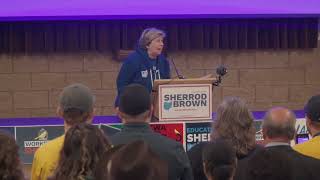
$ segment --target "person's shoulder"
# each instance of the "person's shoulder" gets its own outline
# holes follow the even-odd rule
[[[314,142],[313,144],[313,139],[310,140],[300,144],[296,144],[294,147],[293,145],[293,149],[300,152],[301,151],[303,151],[308,148],[312,148],[309,146],[313,146]]]
[[[118,132],[110,136],[109,138],[113,145],[124,144],[129,140],[130,134],[120,131],[121,132]]]
[[[304,167],[306,169],[311,169],[309,170],[318,169],[320,168],[320,160],[310,156],[303,154],[299,152],[295,151],[295,157],[290,156],[292,157],[291,158],[296,160],[296,163],[295,164],[300,167]]]
[[[301,144],[297,144],[293,146],[293,149],[298,152],[303,152],[304,151],[307,146],[308,148],[308,144],[310,143],[307,142],[305,142]]]
[[[316,139],[314,138],[308,141],[301,144],[298,144],[293,147],[294,150],[298,152],[307,156],[313,157],[317,159],[320,159],[320,151],[319,153],[320,144],[318,143],[320,139],[320,136],[319,139]]]
[[[141,58],[141,56],[138,52],[137,50],[136,50],[132,52],[124,59],[124,63],[138,63]]]
[[[32,164],[32,179],[47,179],[51,173],[52,173],[56,166],[57,162],[59,158],[60,151],[63,145],[64,139],[64,135],[61,136],[50,141],[43,145],[39,148],[37,150],[35,153],[34,158]]]
[[[61,136],[49,141],[45,144],[38,148],[36,152],[36,155],[40,156],[44,154],[47,154],[53,151],[60,151],[61,148],[63,144],[64,140],[64,135]]]
[[[182,144],[172,139],[167,137],[155,132],[152,132],[153,137],[155,141],[163,144],[167,146],[173,147],[174,148],[178,148],[183,147]]]
[[[253,148],[249,150],[247,156],[249,157],[257,153],[258,152],[259,152],[264,149],[264,146],[260,145],[261,144],[256,144]]]

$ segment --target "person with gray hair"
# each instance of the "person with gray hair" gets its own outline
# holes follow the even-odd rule
[[[130,84],[140,84],[147,88],[148,92],[151,93],[152,91],[154,80],[159,79],[170,79],[170,68],[169,63],[166,58],[162,53],[164,46],[164,39],[166,36],[165,32],[159,29],[155,28],[146,28],[142,33],[138,41],[138,46],[134,52],[129,55],[122,65],[119,73],[117,79],[117,92],[118,94],[115,103],[115,107],[118,107],[119,103],[119,98],[124,88]]]
[[[282,142],[286,143],[290,143],[290,141],[294,138],[295,134],[295,128],[296,118],[293,112],[287,109],[280,107],[276,107],[278,108],[274,108],[267,112],[264,118],[262,129],[265,142],[269,143],[270,140],[272,144],[275,138],[276,139],[281,139]]]
[[[265,116],[263,122],[262,129],[264,140],[266,144],[265,148],[270,152],[270,155],[279,153],[283,153],[288,155],[289,163],[293,165],[291,173],[294,180],[298,180],[307,179],[309,180],[314,179],[319,179],[318,171],[320,168],[320,161],[316,159],[306,156],[295,151],[293,149],[290,145],[290,141],[294,139],[295,133],[295,126],[296,118],[293,112],[286,108],[280,107],[275,107],[268,111]],[[281,168],[287,168],[286,166]]]

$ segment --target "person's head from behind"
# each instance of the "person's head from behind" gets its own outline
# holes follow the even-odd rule
[[[159,29],[155,28],[146,28],[141,34],[139,40],[139,47],[143,49],[147,50],[148,54],[150,58],[155,58],[162,53],[163,48],[164,44],[164,39],[166,36],[165,32]]]
[[[264,139],[266,143],[273,142],[283,142],[288,143],[294,138],[295,134],[295,124],[296,120],[295,116],[293,112],[286,108],[280,107],[276,107],[271,109],[266,113],[262,126],[262,130]]]
[[[120,96],[119,101],[118,114],[120,118],[121,118],[123,123],[128,123],[145,122],[149,122],[151,118],[153,107],[152,109],[151,99],[150,95],[147,89],[143,86],[139,84],[132,84],[127,86],[126,86]]]
[[[304,108],[306,116],[306,123],[309,133],[313,136],[318,133],[320,132],[320,95],[316,95],[312,97],[308,100],[308,101]]]
[[[223,102],[218,106],[215,119],[213,122],[213,130],[211,135],[213,140],[219,138],[230,140],[237,153],[237,156],[243,156],[247,155],[250,151],[255,148],[255,133],[254,120],[252,115],[248,108],[246,103],[241,99],[237,97],[228,97],[223,100]]]
[[[107,138],[101,130],[97,127],[93,125],[85,123],[81,123],[73,126],[66,132],[64,143],[62,148],[60,152],[60,157],[57,168],[54,174],[54,180],[77,180],[82,178],[94,176],[94,173],[100,157],[107,151],[111,148],[111,144]]]
[[[116,152],[124,146],[125,145],[121,144],[119,145],[113,146],[101,156],[97,165],[97,168],[95,169],[94,176],[97,180],[106,180],[108,179],[107,175],[108,175],[106,171],[106,167],[108,166],[108,163],[111,158],[115,152]]]
[[[92,119],[94,115],[94,106],[95,98],[91,91],[87,86],[77,83],[68,86],[64,88],[60,95],[59,100],[59,105],[57,109],[57,112],[59,116],[63,118],[65,122],[65,126],[70,127],[76,124],[83,123],[83,122],[90,123],[91,123]]]
[[[271,151],[268,149],[259,149],[258,151],[254,153],[250,159],[248,161],[247,172],[247,180],[289,180],[293,179],[291,166],[292,166],[290,158],[289,159],[288,154],[282,151]]]
[[[167,170],[168,168],[166,163],[159,158],[157,154],[152,151],[146,142],[142,141],[136,141],[125,145],[113,154],[107,165],[107,180],[126,180],[130,179],[135,180],[167,180]]]
[[[202,158],[203,156],[203,162],[204,172],[209,180],[229,180],[233,179],[233,178],[237,164],[237,160],[236,153],[233,147],[230,143],[225,140],[219,139],[214,140],[216,141],[211,142],[207,145],[205,147],[203,151]]]
[[[21,180],[24,178],[23,175],[21,168],[18,152],[19,147],[16,143],[14,138],[4,132],[0,131],[0,166],[1,164],[0,173],[0,179],[3,180]]]

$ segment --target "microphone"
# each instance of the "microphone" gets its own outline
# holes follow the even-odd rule
[[[216,73],[221,76],[225,76],[223,75],[227,74],[227,70],[226,67],[225,67],[222,65],[221,65],[216,69]]]
[[[185,77],[179,73],[179,72],[174,62],[173,58],[171,58],[171,61],[173,65],[178,78],[179,79],[185,79]]]
[[[227,68],[222,65],[220,65],[216,70],[216,74],[218,75],[216,81],[214,82],[213,83],[214,86],[219,86],[219,85],[222,81],[222,75],[223,77],[226,73],[227,75]]]

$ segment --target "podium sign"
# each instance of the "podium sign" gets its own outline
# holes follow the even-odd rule
[[[158,92],[159,98],[159,121],[168,121],[191,120],[205,120],[212,119],[212,84],[164,84],[159,86],[159,94]]]

